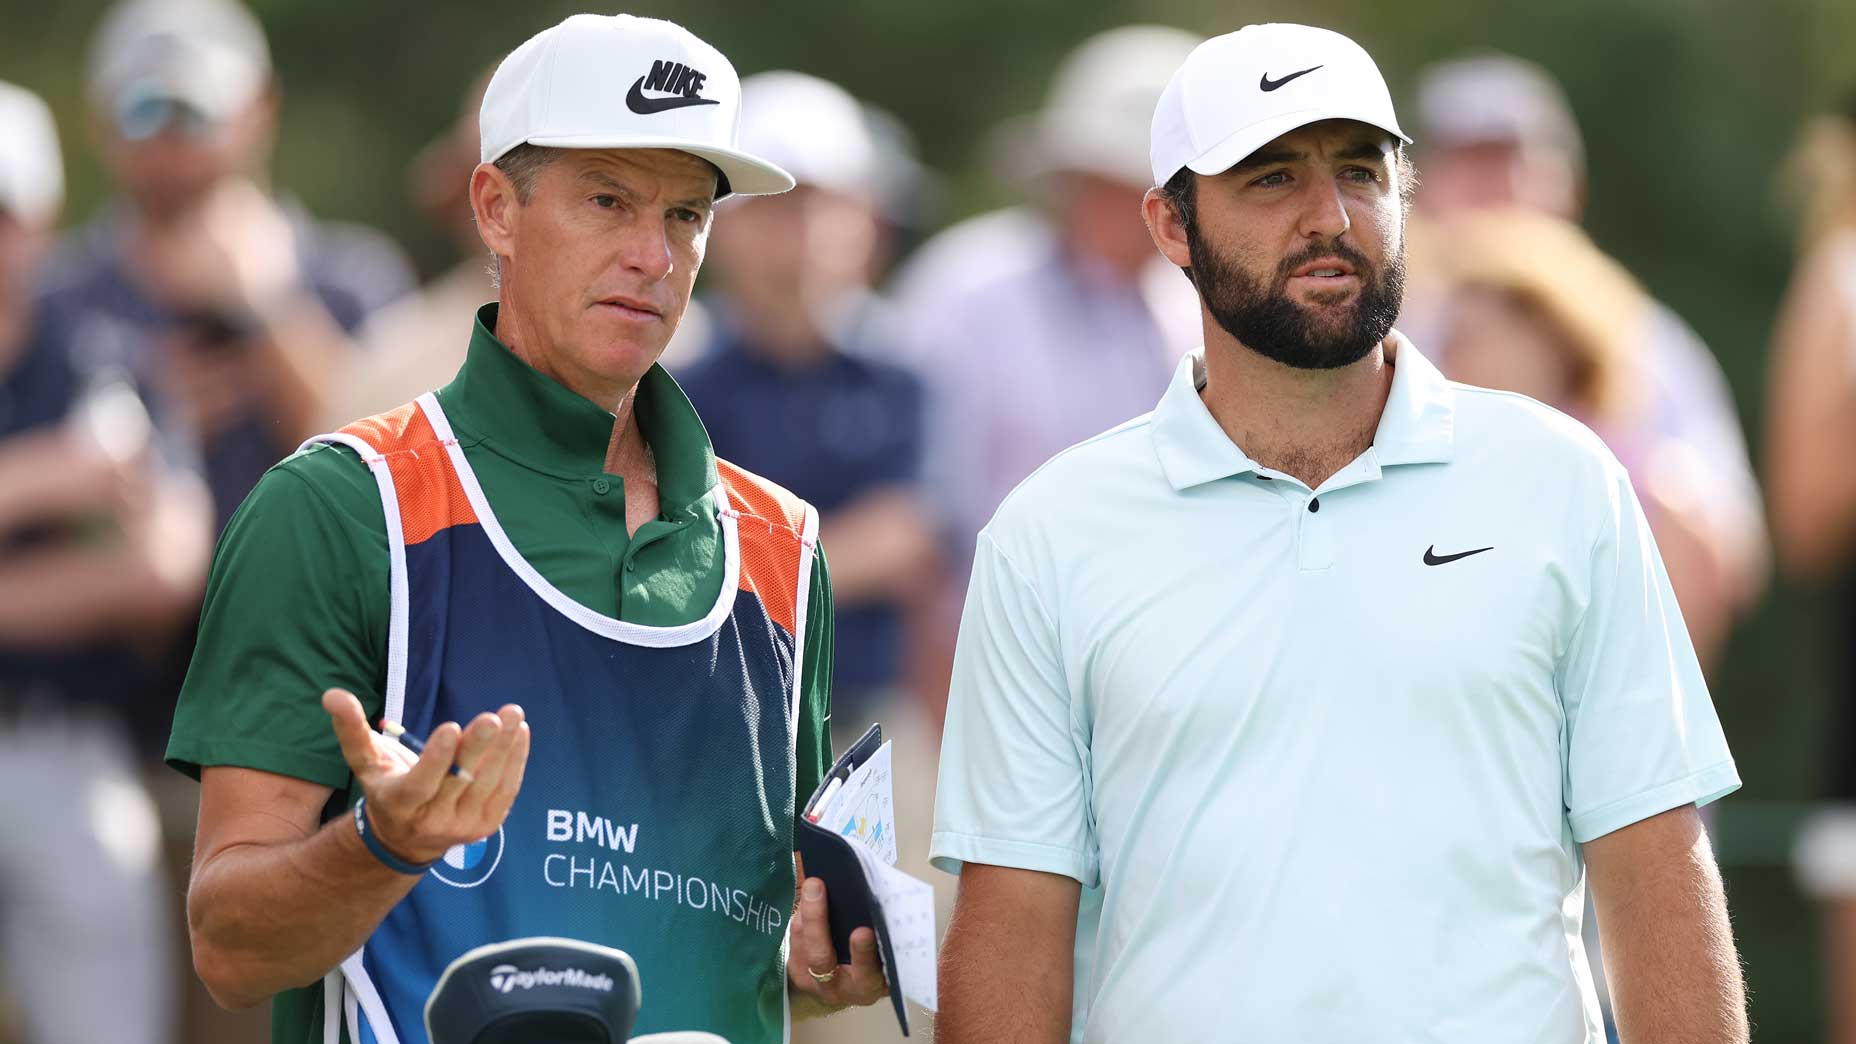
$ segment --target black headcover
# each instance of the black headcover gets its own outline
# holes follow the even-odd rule
[[[529,938],[482,946],[463,955],[448,966],[426,1004],[425,1021],[431,1044],[624,1044],[629,1038],[640,1003],[640,987],[635,965],[626,952],[566,938]]]

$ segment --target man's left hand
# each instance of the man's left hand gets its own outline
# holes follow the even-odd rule
[[[799,902],[790,925],[791,946],[788,963],[789,982],[795,992],[813,997],[828,1008],[869,1005],[885,997],[889,991],[879,959],[875,931],[868,926],[856,928],[850,936],[850,962],[841,964],[831,939],[824,882],[816,877],[804,880]]]

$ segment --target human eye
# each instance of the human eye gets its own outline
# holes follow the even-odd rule
[[[699,225],[703,222],[705,215],[701,212],[691,208],[676,208],[672,210],[672,218],[680,223],[691,225]]]
[[[620,205],[620,201],[616,196],[609,194],[597,194],[589,198],[595,206],[608,210],[615,209]]]
[[[1255,178],[1251,183],[1253,186],[1267,188],[1279,187],[1288,184],[1290,175],[1285,171],[1273,171]]]
[[[1379,182],[1382,178],[1381,173],[1371,168],[1357,166],[1346,168],[1342,173],[1342,177],[1359,184],[1373,184]]]

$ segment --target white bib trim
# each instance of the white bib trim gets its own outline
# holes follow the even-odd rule
[[[556,588],[519,554],[498,521],[434,394],[427,393],[416,400],[450,457],[453,467],[484,531],[501,558],[531,590],[561,614],[590,632],[627,644],[658,648],[679,647],[703,640],[715,633],[731,613],[739,583],[739,536],[734,515],[729,511],[725,487],[718,484],[714,491],[723,535],[724,577],[717,601],[704,618],[682,625],[663,627],[625,622],[594,611],[578,603]]]

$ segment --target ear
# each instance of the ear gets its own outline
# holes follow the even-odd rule
[[[478,233],[485,246],[500,260],[513,257],[516,233],[519,226],[522,206],[513,183],[504,172],[491,163],[479,163],[471,173],[468,192]]]
[[[1190,268],[1191,260],[1185,225],[1179,213],[1159,187],[1147,189],[1142,201],[1142,214],[1153,242],[1168,262],[1179,268]]]

